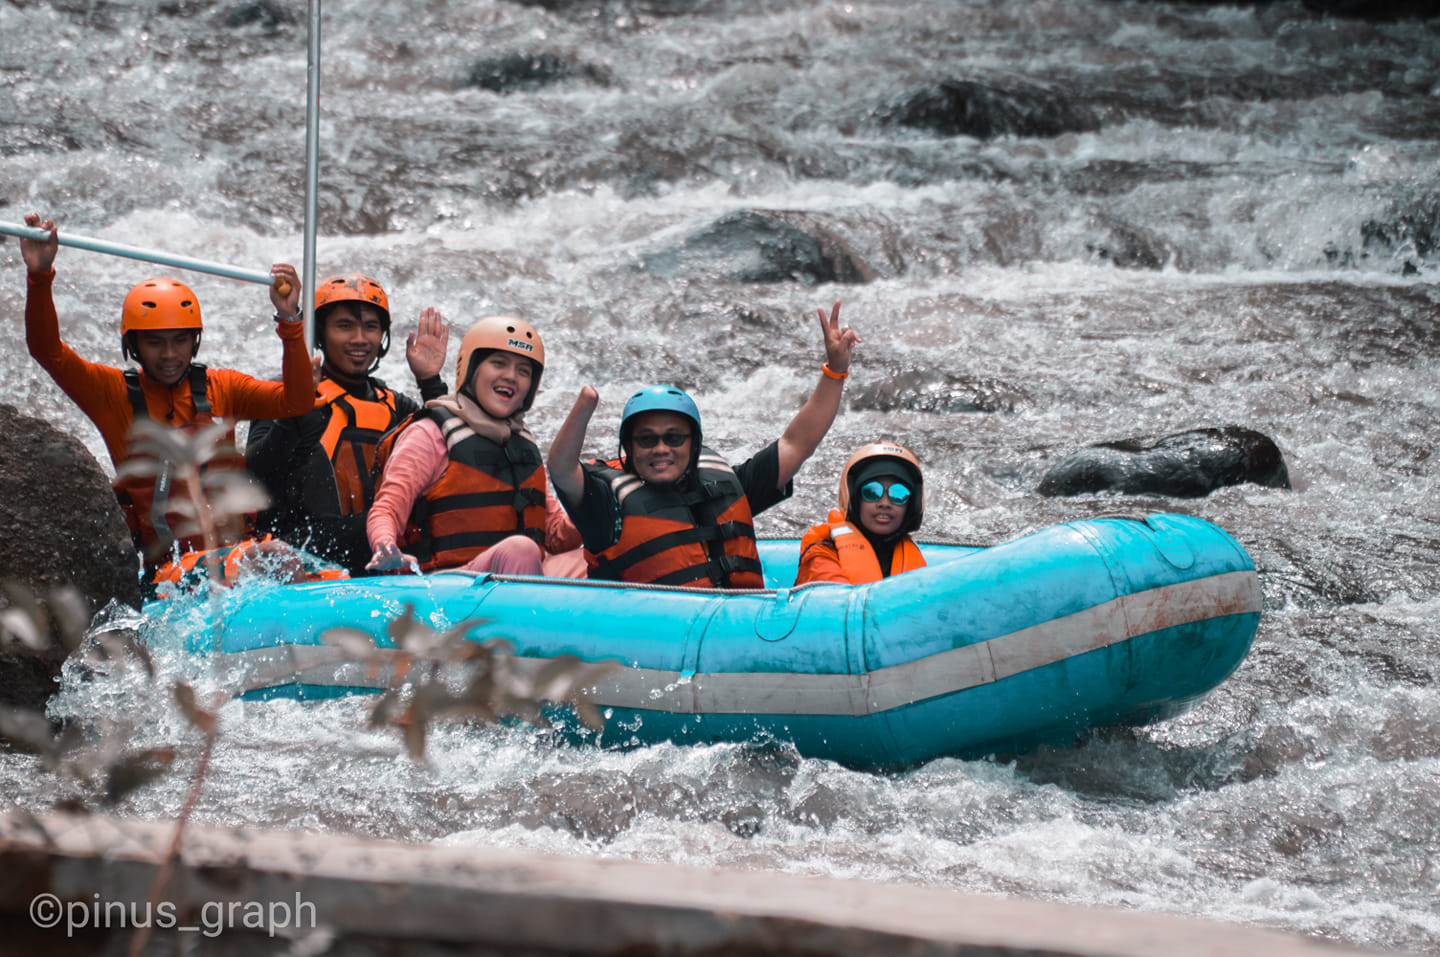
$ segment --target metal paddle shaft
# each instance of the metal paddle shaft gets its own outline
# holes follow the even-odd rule
[[[318,189],[321,39],[321,0],[308,0],[307,93],[305,153],[306,166],[301,285],[303,289],[314,290],[316,279],[316,239],[318,219]],[[304,331],[307,347],[312,350],[320,344],[312,341],[314,326],[314,294],[303,296],[302,310]]]
[[[265,285],[275,285],[275,279],[269,271],[252,270],[156,250],[144,249],[103,240],[57,232],[57,240],[62,245],[129,258],[182,268]],[[49,231],[38,228],[0,223],[0,233],[44,242],[50,238]]]

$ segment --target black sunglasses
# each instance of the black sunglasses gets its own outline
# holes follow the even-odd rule
[[[888,485],[877,480],[868,482],[862,485],[858,491],[864,502],[875,503],[887,494],[891,502],[896,505],[903,505],[907,503],[912,494],[910,488],[901,482],[893,482]]]
[[[644,449],[654,449],[662,440],[669,448],[678,448],[687,443],[692,438],[691,433],[684,433],[676,431],[670,431],[662,434],[650,432],[633,436],[634,445]]]

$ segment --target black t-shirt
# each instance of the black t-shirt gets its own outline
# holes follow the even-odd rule
[[[582,467],[584,475],[584,491],[578,509],[562,495],[558,496],[581,536],[586,549],[593,553],[598,553],[611,546],[619,539],[621,516],[619,504],[606,478],[597,468],[586,465]],[[784,488],[777,488],[779,473],[778,442],[773,442],[734,469],[748,501],[753,516],[792,496],[793,481],[786,484]]]

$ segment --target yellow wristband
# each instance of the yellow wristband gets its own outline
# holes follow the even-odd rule
[[[822,372],[826,377],[837,380],[842,380],[848,377],[848,370],[841,372],[837,372],[830,367],[828,361],[822,364]]]

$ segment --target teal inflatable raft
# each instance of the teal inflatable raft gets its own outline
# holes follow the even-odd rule
[[[410,606],[437,631],[469,619],[486,619],[467,638],[505,637],[527,661],[565,654],[624,663],[596,691],[606,721],[599,743],[624,746],[657,742],[788,741],[802,754],[866,768],[902,767],[942,756],[971,757],[1071,742],[1085,729],[1114,723],[1141,723],[1178,714],[1228,676],[1245,657],[1260,622],[1261,592],[1253,564],[1241,546],[1218,527],[1193,517],[1163,514],[1070,522],[995,547],[924,546],[929,567],[859,588],[819,583],[792,589],[798,546],[794,540],[761,543],[771,591],[726,592],[467,574],[396,576],[279,587],[230,597],[211,653],[237,689],[252,697],[320,697],[360,689],[375,680],[354,665],[317,664],[321,632],[341,626],[366,632],[384,647],[386,626]]]

